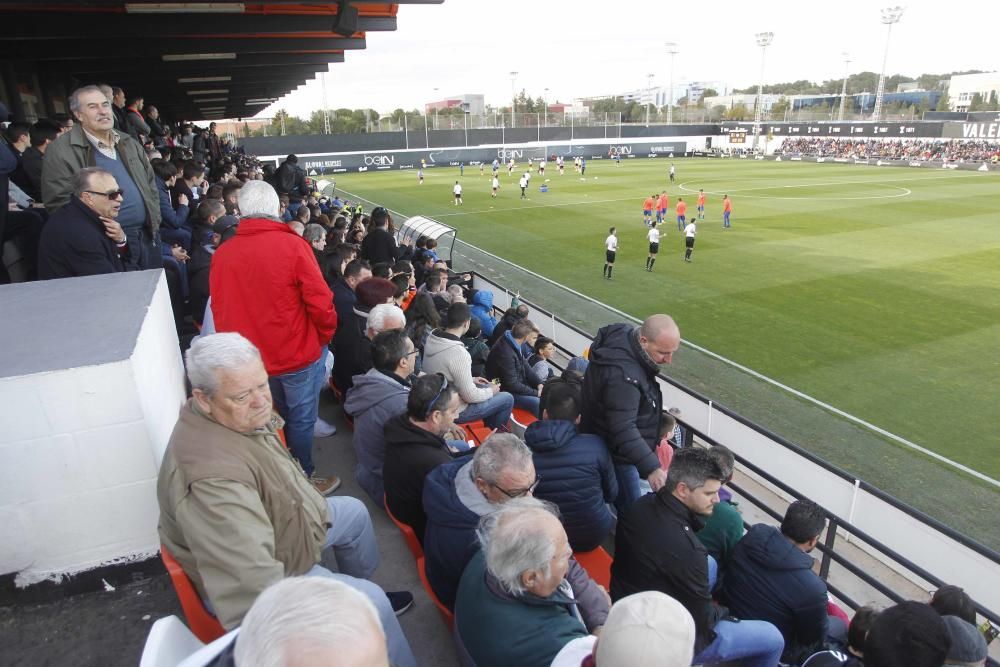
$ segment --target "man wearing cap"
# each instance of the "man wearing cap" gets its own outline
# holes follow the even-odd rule
[[[988,646],[984,636],[976,626],[956,616],[947,615],[942,617],[948,632],[951,644],[944,665],[948,666],[952,665],[966,667],[984,667],[988,654]]]
[[[43,228],[39,243],[38,270],[40,280],[104,274],[126,271],[123,259],[129,252],[125,233],[116,219],[121,207],[122,191],[110,172],[90,166],[78,172],[74,179],[74,191],[68,204],[53,214]]]
[[[391,219],[387,210],[383,207],[377,207],[371,211],[371,224],[368,232],[361,244],[361,257],[373,265],[384,262],[393,263],[398,259],[399,252],[397,244],[392,234],[387,230]]]

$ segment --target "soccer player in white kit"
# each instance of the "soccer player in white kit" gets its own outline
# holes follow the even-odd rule
[[[521,176],[519,182],[519,186],[521,189],[521,199],[526,199],[526,192],[528,185],[529,179],[526,173]]]
[[[686,262],[691,262],[691,254],[692,254],[695,242],[696,228],[696,220],[693,219],[684,229],[686,250],[684,258]]]
[[[495,172],[492,178],[492,189],[491,198],[496,198],[499,187],[499,181],[498,177]]]
[[[651,272],[657,256],[659,248],[660,236],[660,231],[657,227],[656,222],[652,222],[651,228],[649,230],[647,236],[649,243],[648,255],[646,262],[646,270]]]
[[[455,204],[457,206],[463,204],[462,195],[462,187],[460,183],[456,181],[453,189]]]
[[[606,279],[611,280],[611,276],[616,257],[616,253],[618,245],[618,240],[616,234],[616,227],[609,228],[609,236],[605,239],[606,251],[606,262],[603,269],[603,274]]]

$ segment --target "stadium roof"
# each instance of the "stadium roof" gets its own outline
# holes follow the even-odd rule
[[[440,4],[445,0],[404,0],[394,3],[355,0],[332,2],[272,0],[268,2],[169,2],[102,0],[79,2],[14,2],[0,0],[0,61],[30,62],[37,68],[42,86],[48,80],[79,84],[100,82],[122,87],[128,95],[141,94],[168,118],[196,119],[249,117],[326,69],[329,63],[344,62],[346,51],[365,49],[367,31],[395,31],[400,4]]]

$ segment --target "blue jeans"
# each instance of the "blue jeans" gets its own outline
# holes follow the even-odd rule
[[[510,393],[500,392],[484,402],[469,404],[459,415],[455,422],[462,424],[482,419],[488,427],[496,429],[506,425],[510,418],[514,405],[514,398]]]
[[[742,620],[738,622],[722,620],[713,627],[716,634],[715,640],[693,658],[693,664],[739,661],[740,667],[777,667],[784,648],[784,639],[776,627],[770,623],[762,621]]]
[[[638,500],[641,496],[639,484],[640,477],[637,469],[634,465],[628,464],[619,464],[615,463],[615,469],[616,477],[618,482],[619,492],[614,504],[620,521],[632,504]]]
[[[335,573],[317,563],[305,576],[320,576],[334,579],[346,584],[366,595],[375,606],[386,636],[389,658],[392,665],[402,667],[416,667],[416,662],[399,622],[383,589],[367,579],[373,574],[379,563],[379,555],[370,516],[364,504],[354,497],[326,498],[332,526],[327,532],[323,550],[332,549],[340,573]]]
[[[515,407],[527,410],[536,417],[540,419],[541,415],[539,414],[540,402],[540,397],[531,395],[513,394],[514,402]]]
[[[319,389],[325,371],[323,354],[318,359],[302,369],[269,378],[269,383],[275,408],[285,421],[284,433],[290,452],[299,462],[306,474],[311,476],[315,469],[312,459],[313,429],[318,415]]]

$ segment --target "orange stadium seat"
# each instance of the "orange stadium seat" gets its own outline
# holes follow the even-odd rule
[[[593,580],[608,590],[610,589],[612,558],[602,547],[598,546],[596,549],[585,552],[574,552],[574,556],[577,561],[588,573]]]
[[[191,581],[180,565],[169,552],[165,546],[161,544],[161,558],[168,572],[192,633],[201,641],[207,644],[224,635],[226,631],[215,616],[207,609]]]
[[[415,559],[420,560],[424,555],[422,548],[413,528],[397,519],[392,513],[384,495],[384,506],[387,514],[392,521],[402,533],[408,547]]]
[[[417,562],[418,572],[423,586],[427,594],[431,599],[439,611],[450,629],[454,626],[454,615],[438,598],[431,587],[427,579],[425,569],[425,560],[422,556]]]

